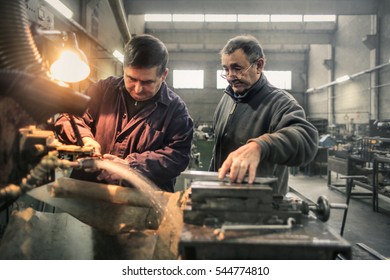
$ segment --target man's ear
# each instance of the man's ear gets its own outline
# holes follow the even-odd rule
[[[163,81],[165,81],[166,78],[168,74],[169,70],[170,69],[166,68],[161,76]]]
[[[264,69],[265,65],[265,60],[264,58],[260,58],[257,62],[257,69],[261,71]]]

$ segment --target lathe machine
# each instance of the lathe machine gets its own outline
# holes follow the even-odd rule
[[[184,222],[179,244],[180,256],[185,259],[335,259],[339,254],[349,259],[351,255],[350,244],[337,234],[332,232],[324,222],[328,220],[331,207],[342,208],[342,205],[330,204],[325,197],[321,196],[316,203],[312,203],[293,190],[285,197],[273,195],[274,178],[257,178],[257,183],[253,185],[243,184],[231,184],[226,182],[210,181],[196,181],[206,176],[207,172],[190,171],[186,173],[194,180],[191,184],[189,198],[184,205],[183,216]]]

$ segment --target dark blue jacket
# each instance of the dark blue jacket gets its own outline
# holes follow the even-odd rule
[[[193,135],[193,122],[182,99],[171,90],[170,90],[164,81],[159,91],[157,99],[153,102],[149,103],[139,112],[132,117],[119,133],[117,127],[119,120],[122,116],[120,107],[125,105],[122,94],[124,90],[124,78],[110,77],[89,87],[86,93],[92,98],[88,109],[82,118],[76,120],[82,137],[92,137],[102,146],[101,154],[107,153],[115,155],[128,161],[130,167],[136,169],[143,175],[151,180],[163,190],[173,192],[175,179],[187,166],[190,160],[191,146]],[[56,122],[56,130],[62,142],[75,143],[75,138],[68,121],[64,116],[60,116]]]

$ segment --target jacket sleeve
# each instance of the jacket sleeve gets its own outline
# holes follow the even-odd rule
[[[74,116],[74,119],[81,136],[82,137],[89,137],[94,138],[93,134],[94,126],[94,115],[96,115],[96,111],[99,106],[98,104],[100,92],[103,92],[102,88],[102,84],[99,82],[90,86],[85,94],[91,97],[91,101],[89,107],[85,112],[82,117],[78,117]],[[66,144],[76,144],[76,137],[73,129],[71,125],[69,115],[67,114],[60,114],[56,120],[54,125],[54,129],[60,141]]]
[[[183,171],[187,168],[190,160],[193,135],[193,122],[186,110],[184,107],[178,111],[171,110],[172,118],[168,117],[169,123],[162,135],[164,145],[155,149],[150,149],[141,153],[131,153],[127,158],[131,167],[137,170],[147,177],[151,179],[158,184],[162,184],[167,182],[178,176]]]
[[[271,126],[272,128],[270,133],[264,134],[259,137],[248,140],[248,142],[255,141],[261,146],[261,160],[266,160],[273,163],[291,166],[303,166],[307,164],[315,157],[318,147],[318,130],[309,122],[306,119],[304,111],[296,102],[291,101],[278,108],[278,113],[273,116]]]

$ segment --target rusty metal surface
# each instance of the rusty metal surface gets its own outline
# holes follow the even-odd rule
[[[349,243],[338,235],[330,231],[325,224],[311,217],[304,217],[301,225],[288,230],[248,231],[230,231],[225,232],[224,239],[220,240],[214,232],[216,228],[184,224],[179,247],[179,251],[183,259],[255,259],[259,260],[264,259],[295,259],[299,260],[306,259],[335,259],[338,254],[342,254],[348,258],[351,256],[351,247]]]

